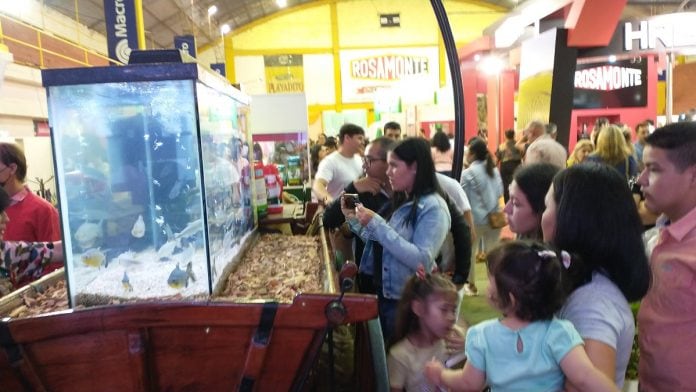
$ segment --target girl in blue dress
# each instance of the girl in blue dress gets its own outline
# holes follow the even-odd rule
[[[573,269],[566,271],[571,265],[571,257],[565,252],[557,253],[536,242],[509,241],[488,253],[487,264],[489,281],[488,298],[492,305],[503,313],[502,318],[485,321],[468,329],[466,341],[467,362],[462,370],[446,370],[440,362],[432,361],[426,366],[425,372],[428,379],[439,387],[460,390],[480,390],[486,385],[490,386],[492,391],[505,390],[530,391],[562,391],[566,377],[582,390],[601,391],[617,391],[615,384],[592,365],[582,346],[583,340],[570,322],[554,318],[554,313],[563,305],[564,297],[562,280],[566,274],[582,267],[579,262]]]

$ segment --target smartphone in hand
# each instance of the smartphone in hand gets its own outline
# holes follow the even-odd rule
[[[347,193],[343,195],[344,204],[346,208],[350,209],[354,209],[355,208],[357,203],[361,203],[360,202],[358,194],[351,194]]]

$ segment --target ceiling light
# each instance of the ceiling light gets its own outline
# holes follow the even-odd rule
[[[287,0],[276,0],[276,3],[279,8],[285,8],[287,5]]]
[[[231,30],[229,24],[223,24],[220,29],[220,31],[223,36],[230,32]]]
[[[477,62],[481,60],[481,55],[477,53],[478,54],[475,54],[473,58],[475,62]]]
[[[211,5],[208,9],[207,14],[208,12],[208,16],[211,16],[217,13],[218,9],[219,8],[215,5]]]
[[[616,62],[617,58],[615,55],[610,55],[608,58],[609,63],[613,63]]]

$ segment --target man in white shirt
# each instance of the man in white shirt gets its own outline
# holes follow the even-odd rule
[[[357,125],[348,123],[343,125],[339,131],[339,145],[338,150],[325,157],[319,164],[312,189],[315,196],[320,202],[326,205],[338,197],[346,186],[362,175],[362,160],[361,156],[364,150],[365,131]]]

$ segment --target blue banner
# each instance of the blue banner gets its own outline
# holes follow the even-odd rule
[[[130,55],[131,49],[137,49],[138,47],[135,7],[133,0],[103,0],[107,37],[108,53],[110,58],[114,59],[127,64]]]
[[[195,39],[193,35],[185,35],[181,36],[174,36],[174,47],[177,49],[182,50],[188,53],[191,57],[196,58],[197,53],[196,52]]]
[[[211,63],[210,66],[211,69],[216,72],[220,74],[221,76],[226,77],[226,72],[225,63]]]

